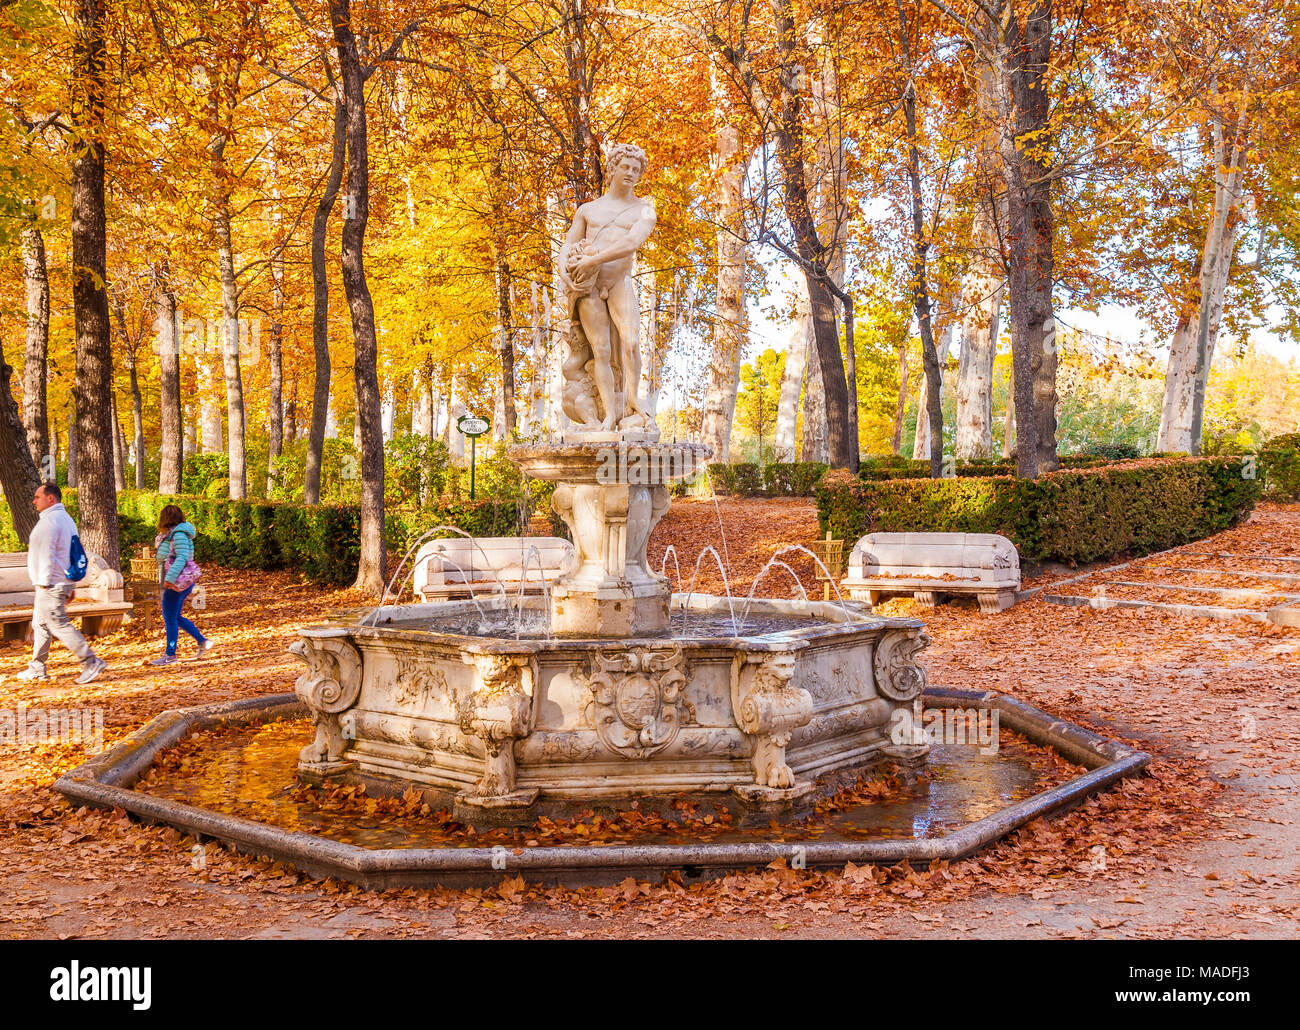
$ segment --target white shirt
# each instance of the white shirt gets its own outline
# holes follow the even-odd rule
[[[72,538],[77,532],[76,525],[61,503],[56,503],[43,511],[29,538],[27,564],[29,577],[34,586],[51,587],[67,582],[66,570],[70,563],[70,546]]]

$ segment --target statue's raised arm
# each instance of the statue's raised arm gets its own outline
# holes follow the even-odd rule
[[[643,149],[630,144],[618,144],[608,154],[605,194],[579,207],[559,254],[559,275],[567,293],[570,316],[569,354],[565,363],[564,411],[585,430],[654,432],[654,424],[638,395],[641,369],[639,296],[631,274],[636,252],[653,230],[656,220],[653,204],[633,192],[648,163]]]

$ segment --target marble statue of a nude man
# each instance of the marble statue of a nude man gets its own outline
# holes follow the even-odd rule
[[[607,155],[606,191],[602,196],[579,207],[560,252],[558,273],[567,294],[571,325],[569,352],[563,368],[565,380],[563,407],[566,414],[585,430],[650,429],[654,424],[638,397],[641,369],[639,342],[640,316],[638,291],[631,275],[636,250],[645,242],[657,221],[653,205],[633,192],[648,165],[644,151],[633,144],[618,144]],[[614,358],[621,372],[621,383],[615,383]]]

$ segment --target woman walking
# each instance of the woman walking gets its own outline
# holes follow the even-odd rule
[[[161,606],[166,634],[166,652],[150,663],[155,666],[169,665],[177,660],[176,651],[180,629],[184,629],[197,642],[198,648],[195,659],[200,658],[212,648],[212,642],[204,636],[193,623],[181,614],[184,603],[192,590],[197,576],[197,567],[193,563],[195,527],[185,520],[182,510],[177,505],[168,505],[160,512],[158,530],[155,545],[161,584]]]

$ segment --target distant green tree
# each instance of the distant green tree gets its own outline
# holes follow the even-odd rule
[[[751,454],[759,461],[769,460],[777,421],[785,354],[768,347],[753,362],[742,365],[740,372],[741,387],[736,406],[736,426],[742,433],[740,453],[748,458]]]

